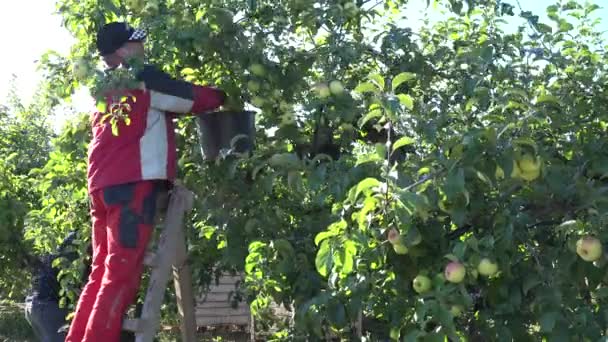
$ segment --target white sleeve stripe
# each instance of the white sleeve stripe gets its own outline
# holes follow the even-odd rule
[[[184,114],[189,113],[192,109],[193,104],[194,106],[194,101],[192,100],[155,91],[151,90],[150,93],[150,106],[156,109],[164,111]]]

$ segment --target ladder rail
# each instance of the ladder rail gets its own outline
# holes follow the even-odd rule
[[[183,224],[185,213],[192,209],[194,194],[180,184],[176,184],[171,192],[162,231],[157,246],[157,251],[151,255],[147,260],[152,270],[140,319],[124,320],[123,329],[135,332],[135,342],[152,342],[160,326],[160,310],[170,277],[173,273],[174,282],[178,296],[178,304],[179,312],[181,319],[182,337],[185,342],[195,341],[196,329],[196,322],[194,316],[194,298],[192,288],[192,279],[189,267],[185,263],[187,256],[187,249],[185,237],[183,230]]]

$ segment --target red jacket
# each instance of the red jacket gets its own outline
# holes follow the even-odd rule
[[[109,118],[101,124],[101,120],[106,113],[95,112],[92,117],[93,140],[89,146],[88,157],[88,187],[90,192],[109,186],[144,180],[174,180],[176,173],[176,151],[174,125],[172,119],[178,114],[200,114],[217,108],[223,104],[226,96],[223,91],[210,87],[198,86],[184,81],[174,80],[167,74],[152,66],[146,66],[138,76],[145,85],[145,89],[134,89],[127,92],[134,97],[129,97],[123,102],[130,106],[128,116],[131,122],[128,126],[123,120],[119,120],[118,129],[118,136],[113,135]]]

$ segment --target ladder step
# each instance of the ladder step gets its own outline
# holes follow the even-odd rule
[[[144,257],[144,262],[143,260],[144,265],[151,267],[156,267],[158,264],[158,255],[154,252],[146,252],[145,256]]]
[[[144,330],[144,324],[143,320],[139,319],[125,319],[123,322],[123,330],[132,332],[136,333],[145,331]]]

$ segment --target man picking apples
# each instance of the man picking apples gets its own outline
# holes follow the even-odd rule
[[[89,146],[88,157],[88,186],[91,202],[93,256],[90,277],[81,294],[66,342],[119,341],[124,313],[134,300],[140,284],[145,250],[151,235],[156,209],[157,197],[170,189],[176,173],[176,152],[173,119],[177,114],[200,114],[218,107],[225,103],[226,95],[223,91],[174,79],[154,66],[146,65],[137,75],[142,87],[135,89],[113,89],[106,99],[110,104],[117,94],[125,106],[130,123],[119,122],[119,136],[113,134],[110,122],[101,120],[107,113],[98,112],[91,115],[93,139]],[[110,68],[124,67],[131,68],[127,61],[134,59],[144,61],[144,48],[145,32],[131,27],[125,23],[115,22],[104,25],[99,31],[96,42],[99,53]]]

